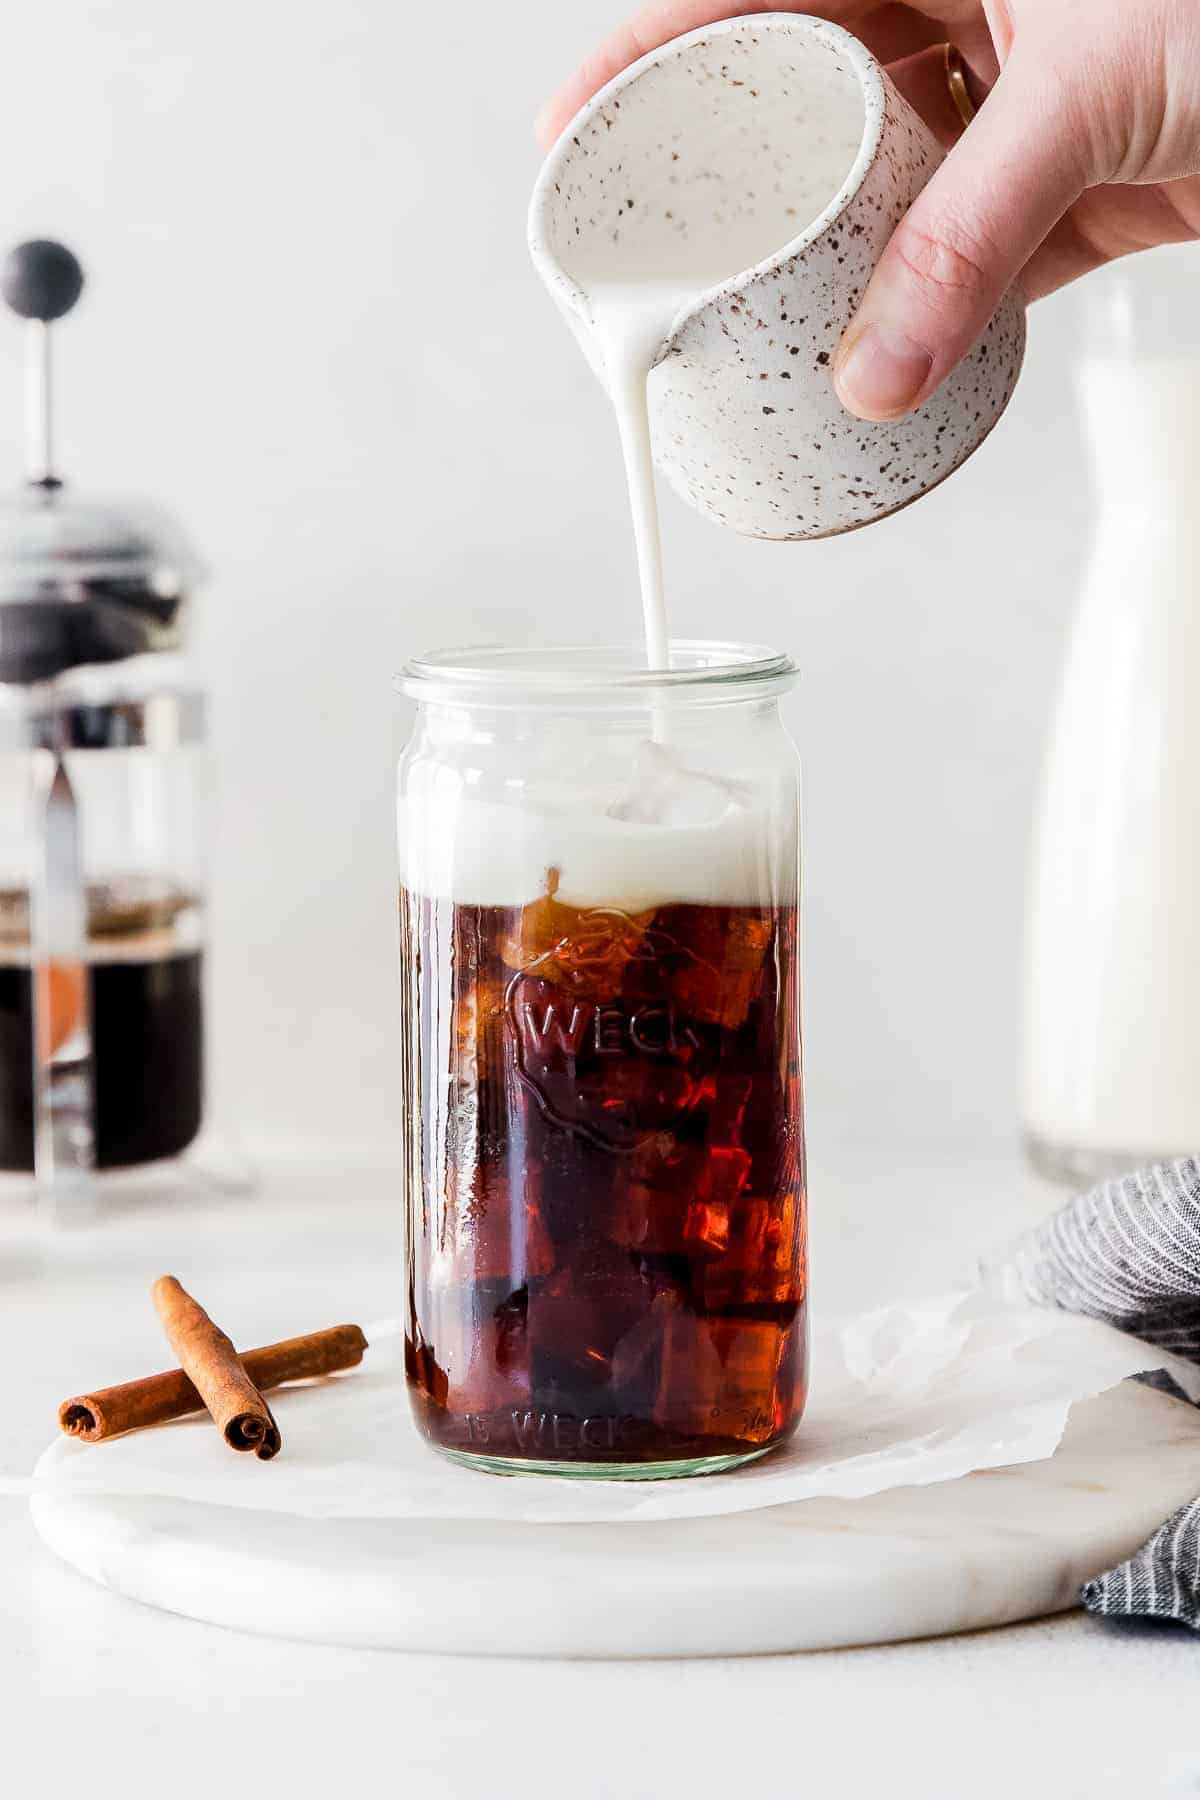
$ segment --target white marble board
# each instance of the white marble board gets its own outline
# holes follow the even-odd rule
[[[451,1653],[612,1657],[708,1655],[819,1649],[940,1635],[1038,1616],[1072,1607],[1082,1581],[1134,1550],[1176,1506],[1200,1494],[1200,1414],[1143,1385],[1126,1384],[1076,1408],[1054,1459],[922,1488],[895,1489],[863,1500],[816,1500],[709,1519],[635,1525],[518,1525],[477,1522],[313,1520],[160,1498],[36,1495],[31,1503],[36,1530],[53,1551],[91,1580],[151,1606],[244,1631],[331,1644]]]

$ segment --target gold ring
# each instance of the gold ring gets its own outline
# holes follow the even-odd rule
[[[948,42],[943,46],[946,82],[952,101],[965,129],[971,125],[977,114],[977,109],[971,98],[966,79],[966,67],[962,54],[954,44]]]

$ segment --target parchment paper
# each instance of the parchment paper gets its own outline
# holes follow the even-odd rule
[[[815,1337],[810,1404],[795,1440],[786,1448],[728,1475],[646,1483],[499,1478],[454,1466],[425,1446],[411,1423],[401,1369],[399,1323],[387,1320],[365,1328],[372,1347],[359,1371],[271,1394],[284,1442],[282,1454],[268,1465],[230,1452],[203,1416],[92,1447],[61,1437],[41,1458],[27,1492],[153,1495],[315,1517],[478,1519],[516,1523],[654,1521],[718,1515],[821,1496],[857,1498],[892,1487],[941,1483],[975,1470],[1042,1460],[1055,1452],[1072,1403],[1103,1391],[1130,1374],[1165,1366],[1189,1393],[1200,1394],[1200,1371],[1095,1321],[1011,1304],[978,1289],[908,1302],[824,1326]]]

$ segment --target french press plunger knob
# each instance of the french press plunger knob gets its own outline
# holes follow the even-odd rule
[[[54,471],[53,416],[53,376],[51,324],[72,310],[84,287],[84,270],[68,247],[50,239],[32,239],[12,248],[0,266],[0,292],[11,309],[26,321],[26,449],[27,477],[31,483],[49,487],[61,485]]]

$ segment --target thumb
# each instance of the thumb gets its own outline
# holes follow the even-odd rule
[[[923,402],[968,353],[1026,262],[1087,185],[1082,136],[1071,131],[1065,100],[1052,74],[1040,71],[1028,81],[1015,52],[982,109],[895,231],[834,360],[834,382],[842,405],[865,420],[898,418]]]

